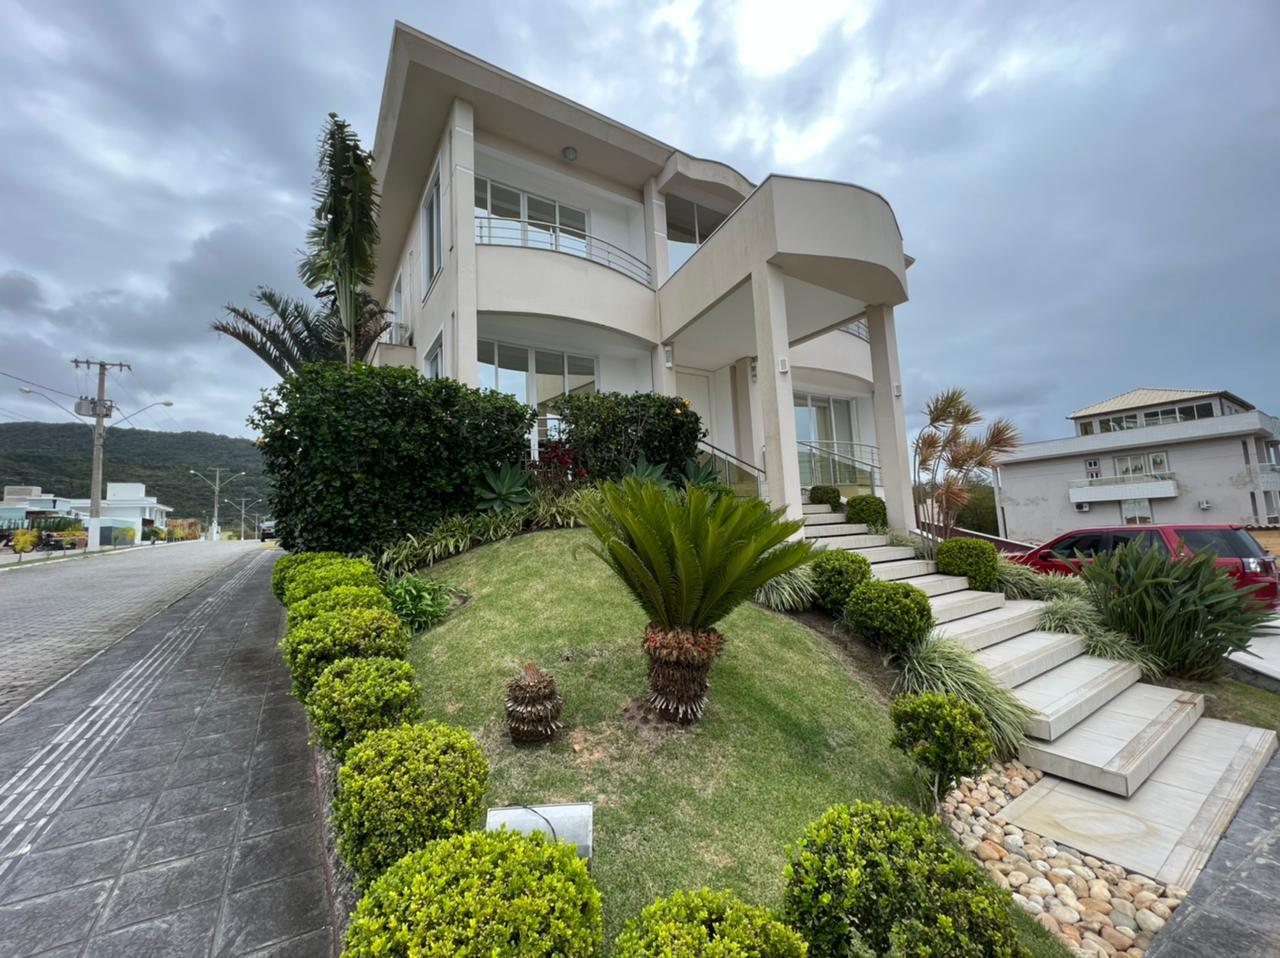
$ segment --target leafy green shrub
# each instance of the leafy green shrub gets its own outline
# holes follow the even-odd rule
[[[337,659],[323,671],[306,698],[306,709],[318,743],[331,751],[338,760],[369,732],[417,720],[421,713],[413,666],[402,659],[374,657]]]
[[[700,420],[686,399],[649,393],[614,393],[567,396],[557,402],[553,411],[562,418],[565,442],[590,481],[617,480],[627,474],[628,467],[643,458],[649,463],[680,464],[697,457],[698,443],[704,433]]]
[[[474,389],[450,379],[427,379],[412,369],[313,362],[285,379],[256,405],[249,422],[259,433],[265,471],[274,488],[271,501],[279,541],[287,549],[332,549],[349,553],[378,549],[453,512],[469,512],[475,505],[475,490],[485,467],[525,457],[534,411],[513,397],[495,391]]]
[[[504,830],[495,832],[473,832],[437,841],[399,860],[371,885],[355,910],[345,938],[343,958],[589,958],[598,953],[602,931],[600,896],[585,866],[570,845],[550,841],[540,833],[524,835]]]
[[[998,559],[996,591],[1002,592],[1007,598],[1045,601],[1066,596],[1089,597],[1089,587],[1084,580],[1076,576],[1039,572],[1033,567],[1012,561],[1001,555]]]
[[[998,552],[991,543],[978,539],[957,537],[945,540],[937,545],[936,556],[938,571],[944,574],[968,577],[970,589],[981,591],[996,591],[998,586],[999,558]]]
[[[284,600],[286,606],[291,607],[298,602],[315,594],[339,586],[380,587],[380,582],[373,566],[367,559],[343,558],[315,560],[288,573],[286,581]]]
[[[863,555],[835,549],[827,549],[818,552],[809,565],[812,571],[816,605],[821,609],[834,617],[840,616],[853,593],[858,587],[871,580],[871,564]]]
[[[1059,597],[1048,600],[1042,612],[1040,627],[1044,631],[1066,633],[1088,637],[1106,631],[1106,626],[1092,598],[1088,596],[1065,594]]]
[[[1177,559],[1162,550],[1127,544],[1082,565],[1081,575],[1090,585],[1105,627],[1128,635],[1159,660],[1168,674],[1193,679],[1209,679],[1220,675],[1227,654],[1248,649],[1256,628],[1274,612],[1256,602],[1251,593],[1257,589],[1239,590],[1228,572],[1216,564],[1214,553],[1203,550]]]
[[[809,489],[809,503],[837,507],[841,502],[841,495],[839,490],[836,486],[824,485],[815,485]]]
[[[347,657],[378,657],[404,658],[408,647],[408,637],[400,621],[392,612],[378,609],[349,609],[321,614],[290,629],[281,640],[280,646],[292,677],[292,692],[300,700],[304,700],[323,671],[333,662]]]
[[[887,511],[884,501],[873,495],[859,495],[848,498],[846,505],[846,517],[848,522],[858,524],[864,524],[870,527],[880,528],[888,526]]]
[[[287,620],[289,629],[327,612],[358,608],[392,610],[392,603],[383,590],[374,586],[362,586],[340,585],[299,600],[289,607]]]
[[[969,649],[954,641],[931,637],[909,649],[898,657],[899,673],[895,688],[899,694],[916,695],[932,692],[940,692],[950,694],[980,710],[999,757],[1003,759],[1014,757],[1025,738],[1025,731],[1033,712],[1015,697],[1011,689],[995,681],[985,667],[978,663]]]
[[[933,625],[933,618],[928,596],[921,590],[904,582],[872,580],[860,585],[854,590],[844,608],[842,619],[852,630],[873,644],[893,654],[901,654],[924,641]]]
[[[982,710],[952,694],[931,692],[895,698],[890,714],[896,730],[890,741],[931,775],[931,789],[936,801],[963,777],[978,775],[991,761],[995,751]]]
[[[753,601],[779,612],[794,612],[806,610],[812,605],[816,597],[812,566],[806,563],[775,576],[758,588],[753,596]]]
[[[1085,653],[1104,659],[1133,662],[1140,667],[1144,676],[1148,678],[1156,678],[1161,675],[1163,666],[1159,658],[1146,648],[1137,644],[1132,638],[1121,633],[1105,630],[1085,637]]]
[[[128,546],[133,545],[136,537],[136,532],[134,528],[130,527],[116,527],[112,533],[112,546]]]
[[[453,589],[442,583],[414,573],[389,577],[383,587],[391,607],[411,633],[418,634],[441,622],[447,615],[455,593]]]
[[[911,943],[911,932],[924,928],[929,932],[914,943],[932,942],[935,929],[956,929],[967,943],[966,955],[1024,957],[1006,906],[980,869],[962,857],[934,820],[899,807],[870,803],[833,806],[807,827],[798,845],[788,849],[783,918],[808,941],[811,958],[845,958],[853,947],[865,947],[878,956]],[[977,909],[960,902],[965,898],[980,899],[987,904]],[[903,955],[929,954],[921,951],[901,951]]]
[[[533,474],[531,470],[511,463],[504,463],[497,470],[487,466],[483,472],[483,481],[476,486],[477,506],[480,510],[500,513],[520,510],[529,504],[532,497],[530,486]]]
[[[730,891],[713,891],[705,888],[694,892],[679,891],[646,907],[638,918],[630,920],[615,943],[614,958],[805,958],[807,947],[802,938],[762,908],[744,903]]]
[[[479,746],[468,731],[434,721],[372,731],[350,750],[338,776],[339,790],[332,807],[339,852],[363,885],[407,853],[423,848],[428,842],[467,831],[477,819],[488,778],[488,764]]]
[[[681,483],[684,487],[695,486],[711,489],[722,490],[728,488],[723,485],[720,473],[714,461],[710,458],[702,459],[691,458],[685,462],[680,478]]]
[[[1025,958],[1032,954],[1019,942],[1004,896],[993,887],[983,887],[976,892],[966,888],[944,888],[935,890],[936,897],[927,903],[920,918],[908,918],[895,924],[890,934],[890,946],[885,958]]]

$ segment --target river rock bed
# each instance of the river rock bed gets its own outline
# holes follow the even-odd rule
[[[963,847],[985,868],[997,885],[1010,891],[1016,904],[1078,955],[1143,958],[1155,937],[1188,892],[1081,853],[1048,838],[1009,823],[1001,814],[1006,805],[1043,778],[1044,772],[1014,762],[995,766],[978,779],[962,778],[959,787],[946,795],[941,808],[942,818]]]

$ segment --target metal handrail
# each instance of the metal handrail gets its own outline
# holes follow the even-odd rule
[[[404,323],[392,322],[386,328],[379,338],[379,342],[394,345],[412,345],[412,338],[410,326]]]
[[[476,243],[483,245],[505,245],[559,252],[593,261],[622,273],[646,285],[651,283],[651,269],[643,259],[618,246],[593,235],[562,226],[523,219],[489,216],[475,216]]]
[[[872,444],[843,440],[805,440],[797,439],[797,444],[802,445],[854,464],[878,467],[878,447]]]
[[[764,469],[725,450],[703,439],[698,442],[699,448],[712,454],[720,456],[749,471],[753,472],[760,477],[764,477],[765,473]]]
[[[1078,479],[1069,481],[1069,488],[1088,488],[1149,482],[1170,481],[1176,481],[1176,474],[1171,472],[1151,473]]]
[[[826,448],[818,442],[803,440],[796,440],[797,455],[807,454],[811,485],[824,484],[821,479],[829,479],[831,484],[840,485],[850,484],[861,485],[860,473],[865,475],[867,484],[873,488],[879,485],[879,467],[877,463],[864,461]],[[829,470],[830,476],[820,475],[820,461],[824,461]],[[841,475],[838,466],[852,473]],[[851,446],[864,444],[847,443]],[[838,441],[826,441],[833,443]]]
[[[869,342],[869,328],[867,319],[865,317],[838,328],[843,332],[850,334],[864,341]]]

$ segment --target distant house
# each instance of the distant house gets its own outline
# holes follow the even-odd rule
[[[1025,444],[1004,460],[996,475],[996,493],[1001,535],[1036,543],[1074,529],[1111,525],[1184,522],[1280,525],[1280,421],[1230,392],[1140,388],[1080,409],[1068,416],[1076,431],[1072,437]]]
[[[100,501],[104,541],[109,544],[114,528],[133,528],[136,541],[142,541],[144,528],[164,529],[171,507],[159,503],[156,497],[146,495],[145,485],[141,483],[117,483],[107,482],[106,496]],[[0,504],[0,520],[11,523],[43,518],[78,518],[87,521],[90,513],[90,499],[59,496],[35,486],[5,486]]]

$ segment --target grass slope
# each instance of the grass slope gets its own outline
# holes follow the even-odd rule
[[[467,589],[471,600],[412,649],[428,714],[464,726],[477,735],[491,764],[490,805],[592,800],[596,806],[594,875],[605,900],[606,942],[650,900],[680,888],[727,887],[769,907],[779,905],[786,845],[831,803],[861,799],[917,804],[919,792],[907,761],[887,745],[891,730],[882,696],[858,677],[853,661],[827,639],[798,622],[753,606],[742,607],[721,624],[727,647],[712,671],[711,704],[701,725],[685,730],[639,726],[622,713],[645,690],[644,615],[602,562],[582,548],[589,536],[576,530],[530,535],[479,549],[434,567],[431,575]],[[561,740],[540,749],[515,748],[506,737],[503,709],[504,683],[529,659],[554,673],[563,696],[566,730]],[[1019,921],[1037,955],[1063,955],[1038,927]]]

